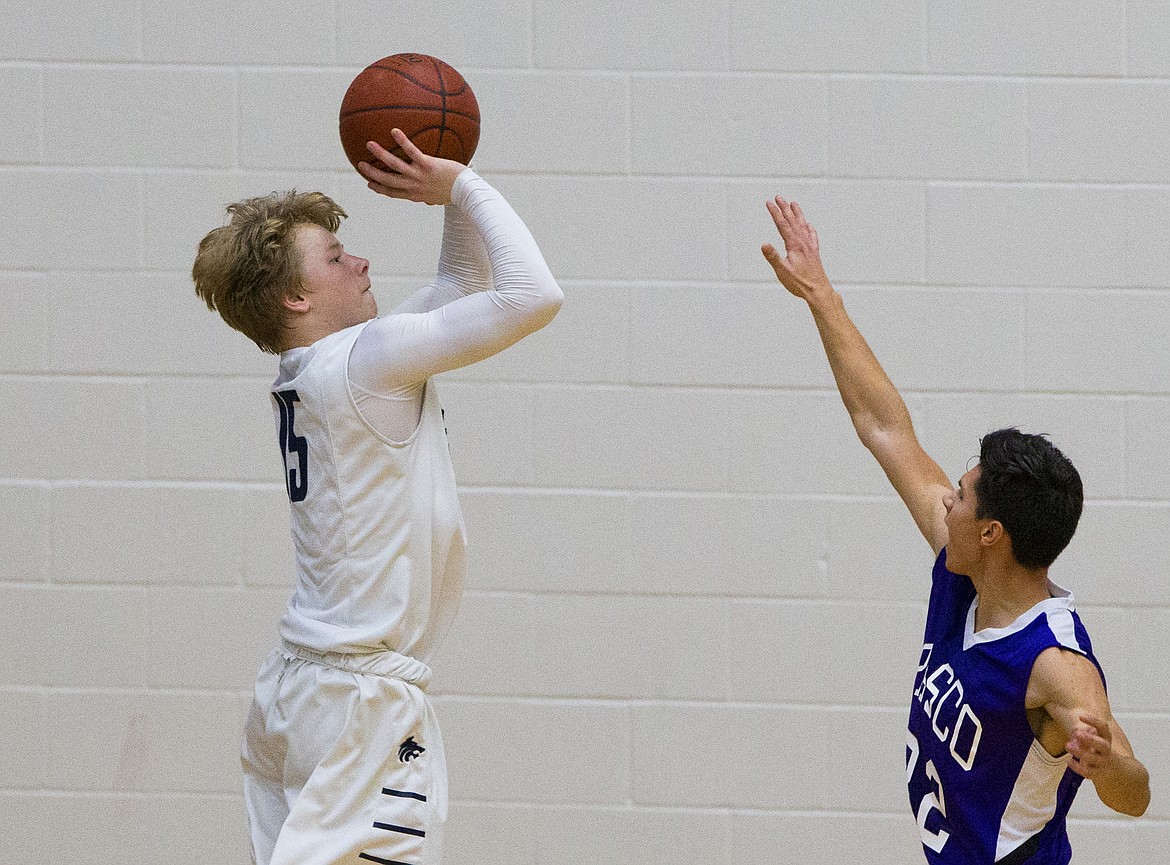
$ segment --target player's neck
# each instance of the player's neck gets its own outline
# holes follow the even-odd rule
[[[978,575],[971,578],[979,597],[975,625],[976,632],[987,628],[1001,628],[1009,625],[1034,606],[1050,597],[1046,568],[1032,569],[1025,568],[1013,559],[1009,562],[988,562]]]

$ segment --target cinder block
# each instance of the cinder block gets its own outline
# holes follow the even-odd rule
[[[0,796],[6,857],[23,865],[50,865],[54,862],[73,861],[96,865],[123,865],[130,862],[158,862],[170,860],[181,849],[184,862],[194,865],[245,861],[248,855],[246,819],[242,797],[229,795],[195,796],[112,794],[8,794]]]
[[[145,274],[126,281],[141,290],[142,315],[146,329],[136,337],[144,371],[157,374],[168,373],[183,377],[201,375],[228,376],[252,376],[264,383],[263,394],[275,377],[278,362],[276,358],[261,351],[251,339],[230,328],[216,311],[210,311],[196,293],[188,272]]]
[[[537,68],[716,70],[726,69],[728,58],[725,36],[728,24],[726,6],[691,0],[676,0],[667,16],[657,7],[625,3],[620,0],[589,0],[585,2],[570,0],[539,0],[532,9],[533,59]]]
[[[141,181],[132,175],[118,172],[84,171],[50,171],[29,169],[0,173],[0,194],[12,213],[25,214],[23,219],[14,221],[7,227],[5,244],[0,249],[0,268],[42,270],[51,269],[129,269],[140,267],[142,262],[141,218],[142,208]]]
[[[547,656],[561,650],[561,643],[538,645],[533,632],[536,600],[527,595],[510,594],[490,594],[470,590],[464,594],[454,626],[429,663],[435,673],[432,694],[513,696],[533,694],[533,665],[545,663]]]
[[[517,802],[542,803],[621,804],[629,800],[630,739],[627,710],[620,705],[589,703],[548,703],[512,700],[492,701],[442,697],[436,703],[445,743],[452,796],[484,803]]]
[[[443,382],[439,391],[446,411],[445,419],[457,478],[460,483],[498,485],[531,484],[536,470],[534,466],[543,445],[534,439],[540,434],[533,421],[535,399],[531,387],[522,385]]]
[[[1079,861],[1116,863],[1120,865],[1136,865],[1148,861],[1156,861],[1157,857],[1151,860],[1140,857],[1135,858],[1136,828],[1140,824],[1130,820],[1112,819],[1100,819],[1113,813],[1103,806],[1099,806],[1090,812],[1084,810],[1081,800],[1096,800],[1095,792],[1091,783],[1084,783],[1073,806],[1072,815],[1092,813],[1093,819],[1086,816],[1071,816],[1068,822],[1068,833],[1074,857]]]
[[[1125,445],[1124,454],[1125,476],[1125,493],[1131,497],[1145,499],[1170,500],[1170,467],[1167,463],[1163,446],[1165,431],[1170,428],[1170,399],[1163,397],[1145,399],[1129,398],[1124,404]]]
[[[632,489],[647,475],[646,451],[641,445],[641,431],[636,419],[637,396],[632,390],[616,388],[567,388],[539,387],[534,397],[533,443],[534,481],[543,486],[594,489]],[[586,441],[590,442],[589,448],[581,445]]]
[[[88,165],[231,166],[235,158],[234,142],[236,85],[234,75],[228,71],[110,66],[106,67],[55,67],[45,71],[45,126],[44,159],[48,164]]]
[[[250,169],[276,170],[299,169],[322,170],[341,170],[349,167],[340,144],[338,114],[343,96],[353,77],[352,73],[329,69],[306,71],[255,69],[239,73],[239,164]],[[295,100],[287,95],[296,93]]]
[[[1027,91],[1022,84],[1008,81],[883,77],[879,78],[834,78],[829,82],[828,170],[835,175],[892,178],[1019,179],[1028,176]]]
[[[827,505],[827,536],[825,562],[827,573],[826,597],[837,599],[917,603],[919,611],[915,633],[921,633],[926,601],[929,597],[930,577],[934,556],[930,546],[920,533],[905,506],[891,487],[888,500],[834,501]]]
[[[634,586],[631,565],[631,534],[628,496],[622,493],[497,491],[465,489],[460,494],[468,535],[468,586],[481,590],[556,592],[589,592],[625,593]],[[644,590],[642,582],[635,587]]]
[[[818,232],[822,257],[829,277],[839,286],[847,282],[876,283],[921,283],[924,278],[926,231],[926,192],[921,182],[889,181],[776,180],[765,182],[728,183],[727,240],[730,277],[735,280],[775,280],[773,272],[758,250],[767,241],[781,249],[783,245],[765,207],[766,200],[778,194],[790,201],[796,201]],[[776,165],[776,176],[783,179],[783,165]],[[881,218],[865,218],[863,214],[882,214]]]
[[[922,618],[918,607],[907,604],[777,601],[739,601],[732,604],[730,631],[735,662],[726,678],[726,697],[732,701],[891,706],[900,706],[906,702],[921,644]],[[873,622],[880,622],[881,651],[875,652]]]
[[[566,294],[566,301],[551,324],[491,358],[444,375],[447,380],[488,382],[523,381],[589,384],[623,384],[629,382],[631,359],[637,361],[644,349],[641,338],[637,354],[631,348],[631,334],[641,330],[640,324],[631,321],[631,295],[636,296],[641,290],[619,283],[583,283],[566,280],[557,280]]]
[[[361,68],[389,54],[411,51],[438,56],[471,78],[473,89],[477,84],[474,74],[476,68],[527,68],[530,64],[531,40],[531,4],[526,0],[457,0],[438,5],[421,0],[412,0],[394,7],[393,26],[382,26],[388,13],[383,0],[340,0],[337,7],[336,48],[338,61]]]
[[[54,284],[45,273],[0,272],[0,302],[3,306],[3,322],[6,337],[0,345],[0,366],[6,373],[21,373],[44,372],[49,368],[50,320],[55,304],[50,301],[50,286]]]
[[[731,0],[731,54],[733,69],[749,70],[852,72],[919,72],[925,70],[927,44],[924,23],[926,0],[896,0],[880,7],[860,5],[834,8],[789,4],[780,7],[765,0]]]
[[[633,797],[634,804],[689,807],[816,809],[826,807],[826,768],[832,758],[826,752],[836,745],[827,738],[824,724],[829,714],[820,708],[720,705],[649,705],[632,707]]]
[[[271,0],[219,0],[194,6],[175,0],[163,0],[142,9],[142,41],[144,57],[149,61],[215,64],[256,64],[283,63],[297,66],[327,64],[333,60],[335,38],[333,19],[307,7],[293,7]]]
[[[209,379],[188,378],[180,380],[158,380],[144,385],[146,446],[144,456],[144,470],[151,479],[284,482],[268,383],[250,379]]]
[[[1020,388],[1025,351],[1023,318],[1024,296],[1018,292],[983,289],[962,292],[925,289],[851,289],[842,292],[849,312],[892,380],[903,390],[1010,390]],[[956,338],[971,350],[961,350],[956,347]]]
[[[1079,598],[1078,586],[1061,583],[1062,575],[1054,568],[1054,580],[1073,593],[1078,613],[1088,632],[1094,653],[1104,670],[1110,706],[1115,714],[1156,708],[1159,700],[1170,706],[1170,700],[1161,700],[1166,695],[1153,692],[1144,686],[1152,638],[1158,632],[1156,626],[1152,634],[1146,630],[1162,610],[1147,611],[1115,606],[1082,603]]]
[[[245,585],[260,587],[269,586],[279,588],[287,594],[291,593],[296,577],[294,550],[291,538],[289,504],[284,482],[242,489],[238,492],[247,521],[247,529],[243,552],[243,577]]]
[[[6,483],[0,486],[0,522],[7,527],[0,537],[0,582],[37,583],[48,579],[50,552],[48,528],[50,494],[47,485]]]
[[[248,702],[238,695],[156,694],[116,692],[13,692],[6,696],[14,723],[6,735],[8,759],[16,761],[17,774],[4,773],[6,778],[21,778],[21,788],[95,792],[104,791],[235,793],[239,785],[239,739]]]
[[[1132,865],[1155,861],[1170,844],[1170,821],[1164,820],[1151,820],[1147,819],[1134,824],[1132,830],[1135,836],[1133,844],[1134,855]]]
[[[631,103],[632,167],[635,172],[656,174],[715,175],[766,175],[780,167],[787,176],[822,175],[827,167],[828,133],[827,89],[824,78],[801,76],[712,75],[708,76],[638,76],[631,78]]]
[[[961,0],[936,0],[929,5],[928,39],[930,72],[989,74],[1098,75],[1123,75],[1126,67],[1125,29],[1126,13],[1124,0],[1090,0],[1074,4],[1038,5],[1023,9],[1008,0],[994,0],[974,6]]]
[[[1155,713],[1164,716],[1170,713],[1170,689],[1163,687],[1150,687],[1150,671],[1157,669],[1165,654],[1162,625],[1167,612],[1165,605],[1149,605],[1117,611],[1093,609],[1081,614],[1093,626],[1094,650],[1104,666],[1110,686],[1110,699],[1115,711],[1127,713]],[[1138,577],[1139,590],[1146,587],[1151,580],[1152,574]],[[1095,637],[1099,629],[1103,632],[1103,640]]]
[[[634,582],[629,586],[639,592],[768,597],[822,597],[824,590],[824,574],[820,563],[826,547],[826,506],[823,502],[757,497],[737,497],[645,494],[633,497],[631,519]]]
[[[149,686],[156,689],[227,690],[251,692],[260,663],[269,652],[278,646],[277,624],[286,604],[288,592],[279,590],[156,589],[146,592],[142,600],[148,644],[141,671]]]
[[[709,179],[575,176],[508,177],[500,177],[495,184],[524,219],[536,238],[553,273],[563,279],[712,281],[726,278],[726,252],[725,185]]]
[[[538,856],[537,865],[572,865],[583,861],[598,862],[608,861],[636,863],[643,865],[706,865],[724,862],[723,855],[727,843],[729,816],[726,812],[710,810],[688,810],[589,808],[541,808],[535,815]]]
[[[725,441],[735,420],[730,411],[732,401],[728,393],[707,389],[669,389],[652,387],[635,389],[632,408],[636,430],[640,430],[636,447],[643,452],[644,475],[630,479],[642,489],[709,491],[727,490],[728,485],[728,454],[721,448],[712,446],[713,442]]]
[[[532,692],[540,695],[593,698],[629,697],[643,699],[716,699],[724,692],[724,678],[731,661],[728,642],[728,607],[722,602],[704,598],[556,596],[533,600],[533,650],[541,660],[532,666]]]
[[[80,7],[28,3],[23,0],[3,0],[0,4],[0,19],[6,23],[0,38],[0,56],[7,59],[79,61],[88,60],[113,61],[130,61],[140,58],[138,23],[140,6],[137,0],[105,0]]]
[[[0,663],[0,683],[28,687],[142,688],[146,683],[145,661],[157,635],[151,633],[143,602],[147,595],[137,589],[30,586],[5,590],[6,603],[0,616],[6,633],[13,635],[9,652]]]
[[[1164,183],[1170,180],[1170,169],[1162,157],[1170,143],[1170,83],[1149,81],[1074,80],[1070,81],[1035,81],[1028,85],[1028,152],[1031,178],[1047,180],[1074,180],[1119,182]]]
[[[1029,295],[1025,317],[1025,341],[1029,348],[1026,358],[1024,385],[1037,389],[1071,392],[1088,392],[1165,394],[1170,376],[1170,344],[1165,335],[1164,323],[1170,319],[1170,294],[1154,292],[1035,292]]]
[[[1170,772],[1170,730],[1165,713],[1144,715],[1119,715],[1118,720],[1125,730],[1137,756],[1148,769],[1153,789],[1157,791],[1160,785],[1157,779],[1165,778]],[[1165,821],[1170,818],[1170,807],[1163,797],[1155,791],[1145,818],[1150,820]],[[1115,816],[1111,810],[1108,815]]]
[[[51,365],[54,372],[126,375],[151,371],[145,361],[145,347],[156,337],[150,326],[148,306],[153,299],[140,275],[93,272],[76,272],[59,281],[53,292],[54,301],[48,314]]]
[[[630,315],[632,379],[643,385],[716,385],[819,388],[831,386],[832,377],[806,304],[789,295],[778,282],[763,285],[725,284],[695,286],[682,284],[640,286],[632,291],[633,304]],[[770,274],[771,270],[761,256],[759,264]]]
[[[1170,37],[1170,8],[1158,0],[1127,0],[1124,9],[1128,55],[1127,73],[1132,76],[1165,76],[1170,73],[1170,57],[1164,49]]]
[[[913,659],[908,665],[894,662],[905,671],[905,704],[897,708],[861,708],[850,706],[828,712],[823,721],[828,746],[825,758],[827,810],[854,813],[863,811],[897,813],[907,806],[905,763],[907,718],[915,664]]]
[[[21,406],[23,410],[7,419],[8,464],[4,470],[8,477],[32,479],[138,479],[142,477],[143,427],[141,386],[136,382],[78,378],[13,378],[0,382],[0,404]]]
[[[767,392],[742,392],[735,395],[730,409],[738,421],[732,425],[728,446],[730,458],[730,491],[735,492],[804,495],[840,494],[853,495],[882,495],[888,491],[888,482],[875,461],[860,443],[837,393]],[[808,440],[815,435],[817,454],[833,454],[833,459],[812,459],[807,449],[791,444]]]
[[[1170,589],[1164,581],[1153,578],[1150,563],[1159,561],[1159,556],[1170,554],[1170,505],[1120,502],[1090,503],[1086,505],[1075,539],[1059,559],[1060,570],[1053,572],[1053,580],[1069,587],[1077,598],[1088,603],[1170,607]]]
[[[1123,213],[1125,194],[1122,190],[1098,187],[1078,188],[1051,186],[991,186],[930,184],[927,193],[927,220],[930,228],[927,252],[927,280],[940,285],[1056,286],[1101,286],[1122,284],[1123,274],[1110,257],[1085,255],[1086,248],[1125,248],[1124,220],[1100,220],[1100,213]]]
[[[43,98],[43,72],[40,68],[9,67],[0,69],[0,115],[6,119],[0,127],[0,162],[5,164],[38,162],[41,157]],[[2,56],[11,56],[5,51]]]
[[[241,551],[246,530],[239,497],[233,490],[153,486],[73,485],[56,487],[53,497],[53,578],[56,582],[110,584],[176,584],[206,586],[239,585],[241,577]]]
[[[832,813],[828,814],[733,813],[728,863],[752,862],[832,863],[852,861],[863,850],[867,865],[904,865],[922,858],[922,847],[912,814],[906,809],[906,813],[880,814]]]
[[[455,865],[537,865],[536,855],[537,837],[534,827],[537,809],[527,805],[492,805],[466,801],[453,800],[450,805],[449,820],[444,830],[443,859]]]
[[[483,120],[480,142],[474,160],[477,170],[605,174],[624,173],[629,163],[629,88],[626,77],[608,73],[508,72],[483,72],[473,75],[473,85]]]
[[[1162,288],[1170,287],[1170,249],[1167,244],[1162,243],[1160,230],[1170,218],[1170,195],[1165,187],[1141,188],[1125,188],[1124,208],[1125,250],[1123,263],[1126,285]]]

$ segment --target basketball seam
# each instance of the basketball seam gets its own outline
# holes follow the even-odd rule
[[[478,119],[473,115],[465,112],[449,109],[445,111],[437,106],[424,106],[405,104],[407,105],[383,105],[352,110],[341,116],[341,121],[357,115],[376,111],[389,110],[401,110],[435,112],[474,120]]]
[[[404,71],[395,67],[385,66],[375,63],[368,68],[375,68],[396,74],[411,82],[421,89],[436,95],[443,95],[447,92],[441,89],[437,90],[408,74]],[[465,80],[462,85],[458,90],[450,92],[450,95],[455,96],[461,95],[468,87]],[[444,86],[441,75],[440,76],[440,87]]]
[[[441,113],[439,137],[436,147],[436,152],[443,153],[442,149],[443,137],[446,130],[446,108],[447,102],[446,83],[444,80],[441,66],[436,58],[432,58],[432,63],[441,88]]]

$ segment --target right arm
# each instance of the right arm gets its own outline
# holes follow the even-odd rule
[[[786,258],[771,244],[764,244],[761,251],[786,289],[809,305],[840,394],[860,440],[875,457],[936,554],[947,544],[944,497],[954,489],[943,471],[918,443],[907,406],[848,314],[841,297],[826,276],[820,259],[817,232],[805,219],[798,205],[778,197],[766,205],[784,243]]]
[[[386,171],[363,164],[372,189],[389,196],[442,205],[459,212],[445,219],[445,229],[456,231],[458,243],[446,236],[443,260],[436,286],[426,296],[418,295],[367,327],[359,339],[351,363],[351,374],[360,385],[374,392],[394,390],[490,357],[549,323],[559,309],[564,297],[526,225],[498,192],[464,165],[422,155],[405,136],[395,138],[412,159],[409,164],[381,150],[370,150],[395,171]]]

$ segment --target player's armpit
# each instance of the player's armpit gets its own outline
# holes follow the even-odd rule
[[[1133,816],[1140,816],[1148,806],[1150,797],[1148,771],[1134,756],[1129,740],[1113,716],[1100,674],[1093,662],[1078,653],[1053,646],[1041,653],[1035,661],[1027,690],[1026,705],[1029,710],[1041,709],[1051,722],[1041,726],[1037,738],[1049,753],[1057,755],[1063,752],[1070,769],[1093,782],[1100,799],[1113,810]]]

